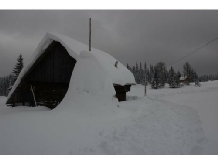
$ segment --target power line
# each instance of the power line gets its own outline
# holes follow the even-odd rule
[[[168,65],[169,66],[173,65],[174,64],[187,57],[199,50],[211,43],[218,39],[218,37],[208,42],[202,46],[198,48],[192,52],[184,56],[173,62]]]

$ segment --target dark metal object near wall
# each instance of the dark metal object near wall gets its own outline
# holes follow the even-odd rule
[[[130,91],[130,89],[131,85],[126,85],[122,86],[117,84],[114,84],[114,87],[116,92],[116,96],[118,99],[118,101],[126,101],[126,92]]]

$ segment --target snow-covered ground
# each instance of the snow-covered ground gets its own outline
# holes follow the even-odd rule
[[[140,85],[133,86],[128,94],[128,101],[118,103],[116,99],[109,100],[84,92],[78,92],[76,96],[70,97],[66,97],[65,102],[52,111],[44,107],[16,107],[12,108],[5,105],[6,97],[0,97],[0,154],[218,154],[218,98],[218,81],[210,81],[212,82],[202,83],[202,87],[196,87],[192,85],[176,89],[171,89],[167,87],[162,89],[153,90],[148,87],[147,96],[143,97],[144,88]],[[75,104],[71,107],[66,103],[70,100],[69,104]]]

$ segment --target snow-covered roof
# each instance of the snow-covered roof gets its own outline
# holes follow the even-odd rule
[[[180,80],[186,80],[187,78],[187,76],[184,76],[180,77]]]
[[[44,51],[50,44],[52,41],[56,41],[61,43],[65,48],[68,52],[70,56],[72,56],[77,62],[80,58],[80,52],[88,50],[88,46],[80,42],[63,35],[55,33],[46,33],[46,34],[40,42],[38,46],[30,59],[26,64],[19,75],[13,87],[8,96],[8,100],[9,99],[14,91],[21,81],[22,78],[25,74]],[[96,62],[97,60],[101,66],[108,75],[112,83],[122,85],[131,84],[135,84],[135,80],[133,75],[123,64],[119,62],[117,67],[114,66],[117,60],[109,54],[97,49],[93,48],[92,48],[90,53],[88,53],[93,56],[90,58],[95,58]],[[87,57],[87,55],[83,55],[82,58]],[[89,54],[87,53],[83,52],[83,54]]]
[[[180,77],[180,80],[184,80],[185,78],[184,77]]]

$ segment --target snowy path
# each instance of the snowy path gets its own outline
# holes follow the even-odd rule
[[[89,154],[151,154],[149,155],[158,154],[201,154],[202,148],[199,146],[204,139],[204,134],[198,117],[196,111],[189,108],[176,105],[169,102],[156,100],[149,98],[141,98],[141,99],[127,103],[121,104],[121,107],[128,109],[135,113],[131,116],[132,123],[121,128],[114,129],[112,133],[104,136],[99,144],[94,148],[89,149],[89,151],[93,151]],[[85,150],[83,154],[88,153]]]
[[[183,87],[178,89],[170,89],[166,88],[158,90],[158,94],[157,92],[156,94],[157,90],[152,90],[148,88],[148,96],[152,97],[154,99],[164,102],[164,103],[169,102],[178,106],[180,105],[181,106],[185,108],[192,108],[197,111],[199,118],[200,118],[203,129],[206,139],[202,141],[198,148],[195,149],[197,153],[199,153],[200,151],[196,150],[200,150],[202,154],[213,154],[217,155],[218,153],[218,117],[218,81],[209,81],[211,82],[202,83],[202,87],[197,87],[193,86],[193,84],[190,86]],[[140,97],[143,93],[144,92],[136,91]]]
[[[191,94],[180,94],[172,96],[165,96],[164,99],[168,101],[170,101],[176,104],[181,104],[179,105],[187,106],[193,108],[197,111],[202,123],[203,129],[205,132],[206,140],[204,144],[202,145],[203,149],[202,154],[213,154],[217,155],[218,153],[218,102],[218,86],[214,87],[212,84],[211,86],[200,92],[188,92]]]

